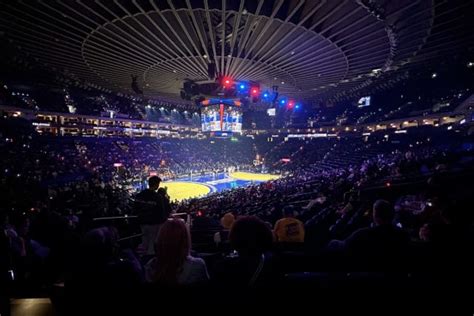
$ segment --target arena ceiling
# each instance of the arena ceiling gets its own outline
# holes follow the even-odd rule
[[[178,97],[184,79],[208,80],[208,63],[215,63],[217,72],[238,80],[254,80],[266,87],[278,86],[280,94],[308,99],[349,95],[376,82],[377,78],[402,71],[416,65],[432,62],[447,55],[472,48],[473,39],[472,24],[473,1],[389,0],[172,0],[54,0],[0,0],[0,34],[35,60],[105,88],[120,91],[130,91],[132,74],[137,75],[145,95]]]

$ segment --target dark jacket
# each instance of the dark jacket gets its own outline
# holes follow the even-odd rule
[[[139,222],[142,224],[148,224],[150,225],[161,224],[166,221],[169,216],[171,212],[170,204],[168,199],[166,199],[164,195],[159,194],[153,190],[146,189],[138,193],[135,197],[135,212],[139,217]]]
[[[229,286],[237,288],[242,287],[271,287],[279,282],[279,271],[280,271],[278,262],[271,253],[266,253],[265,256],[245,257],[227,257],[216,264],[214,280],[217,285],[222,286]]]
[[[346,252],[356,263],[363,264],[358,268],[378,269],[389,270],[402,268],[401,264],[404,262],[409,251],[410,241],[408,234],[402,230],[391,225],[381,225],[379,226],[360,229],[355,232],[345,240],[344,244]]]

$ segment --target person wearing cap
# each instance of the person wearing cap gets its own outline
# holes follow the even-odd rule
[[[234,215],[230,212],[228,212],[221,218],[220,222],[223,228],[221,231],[215,233],[214,236],[214,242],[215,242],[217,247],[218,247],[223,243],[224,243],[228,242],[228,238],[230,230],[235,220],[235,219]]]
[[[299,220],[295,218],[295,209],[291,206],[287,206],[283,208],[283,217],[275,223],[274,230],[274,234],[277,242],[304,242],[305,233],[304,224]]]

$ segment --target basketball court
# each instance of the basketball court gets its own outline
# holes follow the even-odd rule
[[[192,198],[201,197],[213,192],[220,192],[226,190],[246,186],[255,183],[270,181],[281,177],[278,175],[265,174],[245,172],[234,172],[230,174],[223,173],[215,175],[195,176],[183,178],[178,181],[172,181],[164,182],[160,185],[166,188],[171,200],[174,201],[180,201]]]

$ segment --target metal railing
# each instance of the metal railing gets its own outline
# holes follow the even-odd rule
[[[124,220],[135,219],[139,217],[140,216],[134,215],[128,215],[126,214],[122,216],[112,216],[98,217],[91,219],[96,222],[97,221],[117,220]],[[184,212],[180,212],[182,213],[171,213],[170,215],[171,217],[186,216],[186,221],[185,219],[186,224],[191,225],[191,214]]]

